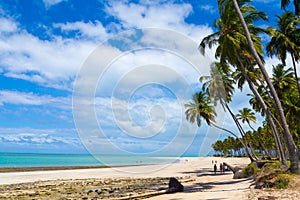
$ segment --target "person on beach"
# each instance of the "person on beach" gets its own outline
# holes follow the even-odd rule
[[[224,164],[220,163],[220,172],[222,175],[223,171],[223,165]]]
[[[224,174],[226,170],[226,166],[223,162],[223,172],[222,170],[223,174]]]
[[[218,165],[214,164],[214,174],[216,174],[217,170],[217,166]]]

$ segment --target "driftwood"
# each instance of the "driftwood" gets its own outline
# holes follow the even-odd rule
[[[223,165],[227,166],[234,174],[238,171],[242,169],[241,167],[233,166],[225,162],[223,162]]]
[[[242,168],[240,167],[235,166],[235,167],[225,162],[224,161],[223,165],[227,166],[233,173],[234,174],[233,179],[247,178],[247,176],[243,171],[242,173]]]

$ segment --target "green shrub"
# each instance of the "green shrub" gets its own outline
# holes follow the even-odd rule
[[[268,161],[270,162],[266,162],[266,163],[263,167],[263,169],[272,170],[280,169],[280,162],[278,161]]]
[[[251,176],[255,174],[256,174],[257,170],[255,162],[250,163],[249,165],[244,168],[243,168],[242,172],[246,174],[247,176]]]
[[[278,189],[283,189],[287,187],[292,177],[291,175],[287,174],[278,174],[276,178],[275,187]]]

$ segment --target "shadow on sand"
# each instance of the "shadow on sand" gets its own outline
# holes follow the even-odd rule
[[[244,182],[251,180],[254,180],[251,178],[245,178],[243,179],[236,179],[220,181],[201,182],[195,183],[192,185],[185,186],[184,191],[185,193],[204,191],[211,190],[211,191],[208,192],[212,192],[229,191],[246,189],[249,187],[245,188],[223,189],[219,190],[212,190],[215,187],[221,185],[229,185]],[[234,175],[233,174],[231,171],[227,171],[224,173],[217,172],[216,175],[211,169],[206,168],[202,169],[188,172],[185,172],[185,174],[194,174],[198,177],[221,176],[230,174]]]

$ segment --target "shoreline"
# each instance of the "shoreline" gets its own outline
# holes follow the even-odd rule
[[[129,167],[136,166],[140,166],[153,165],[157,165],[155,164],[127,164],[125,165],[105,165],[87,166],[50,166],[42,167],[44,166],[38,167],[0,167],[0,173],[20,172],[28,172],[43,171],[47,171],[66,170],[85,169],[94,169],[113,168]]]
[[[183,162],[187,160],[194,159],[210,158],[210,159],[214,160],[231,159],[231,158],[236,159],[247,159],[247,157],[233,157],[211,156],[195,156],[173,157],[166,157],[158,156],[156,157],[152,157],[154,158],[164,160],[173,160],[173,162],[157,163],[140,163],[116,164],[104,165],[106,164],[86,165],[61,165],[33,166],[21,166],[11,167],[3,166],[5,167],[0,167],[0,173],[13,172],[21,172],[42,171],[47,171],[64,170],[85,169],[92,169],[113,168],[117,168],[126,167],[137,166],[158,165],[166,165],[175,164],[178,162]],[[11,154],[18,154],[16,153],[8,153]],[[40,154],[43,155],[48,155],[46,154]],[[29,153],[25,153],[23,154],[27,154]],[[64,154],[62,155],[66,155],[68,154]]]

